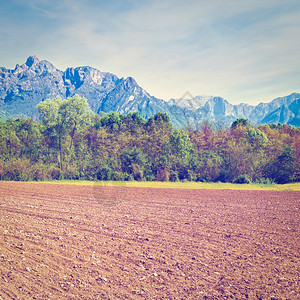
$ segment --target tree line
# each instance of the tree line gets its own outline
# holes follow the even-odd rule
[[[70,179],[127,181],[132,180],[161,181],[195,181],[248,183],[252,182],[265,183],[285,183],[300,180],[300,128],[278,124],[253,126],[245,119],[239,119],[232,123],[231,128],[215,130],[209,122],[203,122],[200,131],[173,129],[168,114],[158,113],[146,120],[137,113],[123,115],[113,112],[99,116],[92,112],[86,99],[76,96],[66,99],[49,99],[39,104],[38,108],[41,118],[39,122],[29,118],[0,121],[0,179],[28,181]]]

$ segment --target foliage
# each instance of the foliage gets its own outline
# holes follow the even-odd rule
[[[118,130],[122,122],[120,115],[115,112],[111,112],[111,113],[105,115],[100,119],[98,127],[107,127],[111,129],[112,130]]]
[[[205,121],[199,131],[174,130],[167,114],[158,113],[146,120],[136,113],[121,115],[114,112],[100,116],[93,114],[84,98],[76,96],[63,100],[59,98],[47,100],[37,105],[42,119],[39,123],[30,119],[21,119],[0,121],[0,180],[34,180],[69,179],[139,181],[187,181],[253,183],[285,183],[300,180],[300,129],[291,126],[281,125],[263,125],[256,127],[251,126],[246,119],[237,119],[228,130],[222,129],[215,131],[209,122]]]
[[[240,118],[236,120],[232,123],[231,128],[231,129],[235,129],[239,127],[249,127],[250,125],[247,119],[241,118]]]
[[[187,159],[192,155],[194,148],[194,146],[190,140],[189,136],[188,135],[185,131],[174,130],[172,134],[170,135],[169,148],[171,154],[179,158],[180,159]]]
[[[275,161],[271,161],[266,167],[266,175],[277,183],[282,184],[294,181],[294,174],[296,171],[296,166],[295,164],[296,160],[296,156],[295,152],[292,147],[286,145],[285,144],[280,154]]]
[[[93,114],[88,104],[86,99],[76,95],[72,97],[64,100],[58,98],[52,99],[48,99],[38,104],[38,111],[41,115],[42,119],[42,124],[44,127],[44,133],[53,143],[54,147],[58,150],[57,155],[60,169],[63,171],[65,161],[69,162],[72,151],[75,133],[80,130],[85,126],[90,125]]]
[[[247,131],[244,136],[251,145],[253,147],[257,150],[266,146],[268,139],[266,135],[258,129],[250,128]]]
[[[221,172],[223,168],[224,161],[222,157],[213,151],[207,150],[200,153],[199,158],[199,164],[197,167],[197,173],[198,175],[197,180],[200,181],[214,181],[219,177]]]
[[[234,180],[234,183],[241,184],[250,184],[251,182],[251,181],[248,175],[246,174],[242,174],[244,175],[239,175],[237,179]]]
[[[128,149],[122,152],[120,156],[121,163],[122,165],[122,171],[125,173],[132,175],[135,180],[142,180],[144,175],[144,171],[147,159],[145,155],[140,148],[134,148],[132,149]]]

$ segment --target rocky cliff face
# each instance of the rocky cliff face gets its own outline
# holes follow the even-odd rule
[[[205,96],[199,96],[188,99],[173,99],[166,101],[153,97],[140,87],[132,77],[124,78],[119,78],[111,73],[103,72],[88,66],[67,69],[63,71],[57,69],[49,62],[45,60],[40,60],[35,56],[30,56],[24,64],[16,66],[14,70],[0,68],[0,118],[5,119],[12,116],[28,116],[38,118],[37,104],[45,99],[59,97],[66,98],[75,94],[87,98],[92,110],[97,113],[115,111],[121,114],[138,111],[145,119],[160,111],[168,113],[175,127],[181,128],[188,127],[197,128],[202,121],[207,120],[229,126],[238,118],[248,118],[253,124],[281,122],[299,126],[299,104],[300,94],[295,93],[289,96],[276,99],[269,103],[262,103],[256,106],[244,104],[233,105],[221,97]]]
[[[11,115],[21,115],[26,116],[37,115],[36,105],[40,102],[48,98],[53,98],[58,97],[66,98],[75,94],[78,94],[87,98],[91,107],[95,111],[98,109],[102,99],[112,90],[120,80],[113,74],[101,72],[99,70],[89,67],[68,68],[65,72],[58,70],[49,62],[44,60],[40,61],[37,57],[32,56],[27,59],[26,63],[20,66],[18,64],[14,70],[10,70],[3,68],[0,69],[0,109]]]
[[[0,69],[0,108],[10,115],[31,115],[36,113],[36,109],[35,107],[42,99],[51,98],[58,96],[65,96],[65,90],[62,79],[63,72],[59,71],[50,63],[46,61],[41,61],[33,56],[27,59],[26,63],[20,66],[17,64],[14,70],[10,70],[3,68]]]
[[[240,118],[247,118],[253,125],[275,123],[290,124],[298,127],[300,114],[300,94],[294,93],[288,96],[277,98],[269,103],[261,103],[256,106],[252,106],[247,104],[242,103],[237,105],[232,105],[226,100],[220,97],[213,97],[203,96],[202,100],[200,95],[192,99],[187,100],[177,100],[171,99],[169,103],[175,103],[181,107],[185,107],[194,110],[196,115],[202,120],[205,119],[210,121],[224,124],[226,126],[230,126],[235,119]]]

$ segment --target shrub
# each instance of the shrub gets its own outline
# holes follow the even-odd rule
[[[30,172],[31,174],[31,179],[35,181],[43,181],[47,179],[48,179],[47,172],[45,165],[41,163],[38,163],[33,165],[32,164]]]
[[[205,177],[201,175],[197,175],[196,180],[198,182],[207,182],[206,178]]]
[[[274,184],[274,180],[273,180],[269,178],[263,178],[265,177],[261,178],[260,178],[255,181],[255,183],[260,184],[265,184],[267,185]]]
[[[147,181],[155,181],[156,178],[154,174],[148,174],[143,178]]]
[[[234,183],[241,184],[250,184],[251,182],[250,177],[249,179],[248,175],[243,174],[243,175],[238,176],[238,178],[234,180]]]
[[[77,169],[77,166],[73,165],[69,165],[67,168],[66,172],[65,173],[65,178],[70,179],[76,180],[80,178],[80,174]]]
[[[119,171],[113,171],[111,176],[111,180],[116,181],[124,181],[125,176],[124,173],[123,173]]]
[[[52,165],[52,167],[51,165],[48,171],[48,177],[49,177],[54,180],[58,180],[61,179],[62,176],[60,168],[56,167]]]
[[[159,170],[156,176],[156,180],[159,181],[169,181],[170,174],[168,170],[164,169],[160,169],[162,170]]]
[[[14,159],[14,158],[5,163],[5,174],[4,179],[9,180],[22,181],[26,181],[30,180],[30,161],[27,159]]]
[[[5,171],[4,164],[3,160],[0,160],[0,180],[4,179]]]
[[[134,178],[132,174],[129,174],[125,172],[124,174],[123,172],[124,176],[124,181],[134,181]]]
[[[137,164],[133,164],[132,167],[132,174],[134,178],[134,180],[141,181],[143,178],[143,172],[142,168],[138,165]]]
[[[233,178],[232,177],[232,173],[230,171],[226,170],[222,170],[219,175],[216,179],[215,181],[218,182],[218,181],[223,182],[232,182]]]
[[[195,171],[189,170],[186,172],[188,173],[187,176],[188,174],[187,179],[189,181],[195,181],[196,180],[196,176],[194,172]]]
[[[184,168],[183,168],[179,170],[178,175],[180,181],[181,179],[181,181],[185,179],[188,180],[189,180],[190,174],[189,175],[189,170]]]
[[[179,181],[178,172],[176,171],[172,171],[170,175],[170,181],[174,182],[178,182]]]
[[[112,175],[112,171],[110,167],[109,166],[105,166],[101,168],[97,173],[97,179],[100,180],[111,180]]]

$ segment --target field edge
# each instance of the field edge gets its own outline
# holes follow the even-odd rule
[[[244,184],[222,183],[214,183],[192,182],[159,182],[137,181],[96,181],[74,180],[55,180],[51,181],[31,181],[27,183],[38,183],[55,184],[78,185],[89,186],[93,185],[110,186],[130,187],[151,188],[162,188],[185,189],[200,189],[223,190],[255,190],[278,191],[300,191],[300,182],[295,183],[283,184],[268,184],[270,185],[262,184]]]

